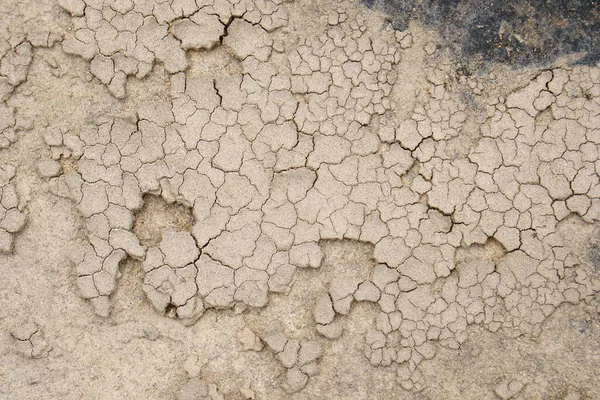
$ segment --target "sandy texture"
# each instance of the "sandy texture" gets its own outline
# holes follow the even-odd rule
[[[185,0],[46,0],[38,2],[7,0],[0,3],[0,392],[5,398],[352,399],[600,399],[600,261],[597,226],[600,215],[600,68],[576,53],[561,54],[553,47],[550,65],[511,64],[508,57],[468,61],[430,21],[412,18],[400,28],[389,22],[400,18],[356,2]]]

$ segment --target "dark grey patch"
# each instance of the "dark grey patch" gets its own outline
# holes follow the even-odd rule
[[[595,270],[596,271],[600,273],[600,240],[592,244],[588,249],[588,253],[589,259],[591,262]]]
[[[462,72],[466,75],[480,63],[504,63],[519,66],[531,65],[542,66],[551,64],[559,57],[579,53],[583,54],[576,63],[587,65],[594,65],[600,61],[600,0],[507,0],[491,1],[469,0],[361,0],[367,6],[381,10],[388,14],[394,29],[405,30],[411,20],[418,20],[424,24],[439,31],[444,41],[469,67]]]

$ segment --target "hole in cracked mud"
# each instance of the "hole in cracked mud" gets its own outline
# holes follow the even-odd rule
[[[324,239],[319,242],[324,255],[324,258],[321,267],[315,271],[322,279],[329,280],[334,277],[349,278],[355,278],[365,280],[369,278],[372,269],[376,264],[373,257],[374,249],[374,245],[370,243],[362,241],[349,239],[337,240]],[[330,275],[329,279],[324,277]]]
[[[600,255],[599,251],[600,245],[600,240],[597,239],[600,231],[600,226],[586,221],[581,217],[575,213],[571,213],[560,221],[557,226],[557,231],[563,239],[564,244],[570,252],[578,259],[580,263],[588,264],[597,271],[600,272]]]
[[[207,50],[191,51],[189,53],[190,61],[190,68],[185,72],[188,77],[215,77],[232,76],[242,73],[242,67],[240,62],[236,59],[222,46],[219,46],[208,51]]]
[[[177,231],[191,231],[194,221],[192,210],[186,206],[176,203],[169,203],[160,196],[149,194],[143,196],[144,204],[143,206],[135,215],[133,227],[133,231],[140,241],[141,245],[148,247],[158,246],[162,238],[162,231],[166,229]]]
[[[463,262],[467,262],[476,259],[488,260],[496,262],[503,258],[507,252],[505,248],[500,242],[493,238],[489,238],[484,244],[476,244],[466,247],[460,247],[456,249],[455,258],[455,264],[457,265]]]

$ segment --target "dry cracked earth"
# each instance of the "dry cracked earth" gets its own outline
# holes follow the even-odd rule
[[[478,1],[184,0],[0,0],[0,399],[19,399],[600,399],[600,5],[592,1],[517,0],[488,5]]]

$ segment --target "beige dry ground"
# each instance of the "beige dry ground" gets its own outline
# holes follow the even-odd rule
[[[487,65],[466,76],[460,62],[435,33],[415,22],[405,31],[393,31],[384,15],[353,1],[210,0],[1,0],[0,5],[0,399],[600,399],[600,114],[600,66],[576,66],[572,56],[545,68]]]

